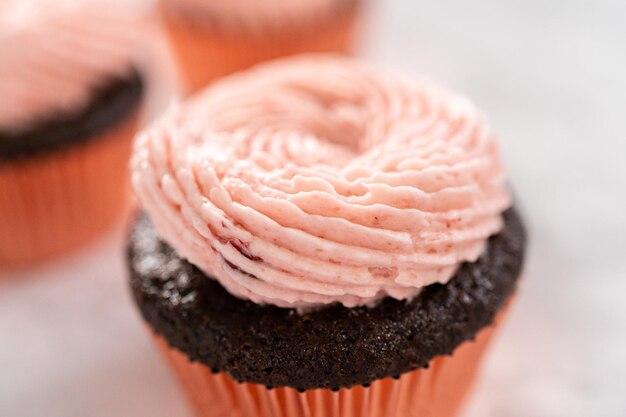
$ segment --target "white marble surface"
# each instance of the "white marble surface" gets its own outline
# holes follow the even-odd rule
[[[501,138],[513,182],[530,228],[532,242],[524,287],[508,324],[493,347],[473,399],[468,405],[464,417],[622,417],[626,415],[626,314],[626,146],[623,127],[626,116],[626,3],[622,0],[475,0],[439,0],[435,1],[379,0],[370,33],[371,46],[367,52],[373,59],[432,76],[471,95],[489,115]],[[0,417],[189,417],[189,413],[175,383],[153,349],[127,291],[122,255],[123,235],[121,225],[113,233],[80,252],[52,264],[26,270],[0,272]]]

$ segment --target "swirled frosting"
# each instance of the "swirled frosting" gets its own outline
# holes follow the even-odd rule
[[[0,130],[19,130],[40,119],[76,111],[87,104],[94,89],[111,77],[122,76],[129,71],[140,47],[136,26],[139,10],[117,1],[77,0],[3,0],[0,10]]]
[[[346,306],[369,305],[386,296],[403,299],[415,296],[423,286],[449,280],[463,261],[475,261],[484,250],[488,237],[498,232],[502,224],[501,213],[511,204],[494,136],[482,115],[468,100],[428,82],[392,74],[346,58],[307,56],[283,60],[225,79],[187,102],[176,106],[137,139],[132,162],[133,182],[137,195],[162,237],[182,256],[216,279],[235,296],[277,306],[305,308],[336,302]]]
[[[334,14],[343,7],[355,3],[359,0],[161,0],[167,10],[182,11],[188,16],[197,16],[201,19],[208,20],[226,29],[262,29],[273,28],[293,24],[301,24],[312,19],[318,19],[322,16]]]

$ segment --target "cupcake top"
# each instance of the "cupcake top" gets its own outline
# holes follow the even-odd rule
[[[132,164],[134,189],[159,233],[181,255],[221,283],[233,295],[259,303],[268,303],[283,307],[308,308],[337,302],[349,307],[374,304],[383,297],[410,299],[431,283],[446,283],[463,262],[473,262],[483,253],[488,238],[502,228],[502,212],[511,205],[495,140],[484,118],[469,101],[434,84],[383,71],[348,58],[311,56],[277,61],[225,79],[185,103],[176,106],[137,139]]]
[[[318,19],[322,16],[336,14],[343,8],[356,4],[356,0],[210,0],[162,0],[165,7],[173,11],[183,12],[186,16],[213,23],[224,29],[263,29],[279,27],[292,24],[300,24],[311,19]]]
[[[27,128],[31,123],[61,115],[74,112],[89,102],[92,92],[109,79],[123,76],[131,72],[139,47],[136,26],[137,10],[130,8],[122,2],[105,2],[94,0],[4,0],[0,6],[0,100],[0,131],[18,131]]]

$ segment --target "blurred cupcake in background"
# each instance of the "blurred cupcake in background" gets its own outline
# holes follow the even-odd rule
[[[424,81],[415,80],[345,58],[312,56],[288,58],[228,77],[171,110],[136,140],[131,164],[134,189],[145,212],[136,218],[129,237],[129,268],[135,301],[201,417],[453,417],[470,389],[494,331],[503,320],[518,283],[524,257],[525,231],[508,191],[495,137],[482,114],[466,98]]]
[[[0,265],[29,263],[51,257],[92,238],[116,220],[128,204],[127,165],[131,140],[137,128],[144,94],[144,79],[138,68],[137,53],[140,47],[137,26],[140,13],[121,2],[110,2],[91,0],[44,0],[26,1],[10,0],[0,5]]]
[[[161,13],[186,85],[186,92],[191,93],[206,85],[214,79],[248,67],[259,62],[289,55],[307,52],[328,52],[349,53],[353,51],[365,0],[159,0]]]

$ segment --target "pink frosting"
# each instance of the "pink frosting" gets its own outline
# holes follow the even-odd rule
[[[138,137],[132,161],[133,182],[136,193],[162,237],[184,257],[216,279],[235,296],[285,307],[305,308],[336,302],[349,306],[368,305],[385,296],[408,300],[429,284],[448,281],[463,261],[475,261],[485,248],[487,238],[501,229],[501,214],[510,204],[496,142],[484,118],[468,100],[430,83],[384,72],[345,57],[303,56],[261,66],[222,81],[187,102],[171,108],[163,118]]]
[[[182,9],[193,16],[200,12],[199,19],[207,19],[225,29],[232,28],[239,30],[243,28],[250,29],[265,29],[269,26],[274,28],[278,25],[301,24],[311,19],[319,19],[320,15],[334,14],[342,4],[350,3],[357,0],[160,0],[166,7],[172,10]]]
[[[0,11],[0,129],[18,130],[39,119],[57,114],[75,111],[87,103],[93,90],[108,77],[122,75],[129,70],[140,48],[137,28],[138,8],[134,9],[120,1],[76,0],[2,0]]]

